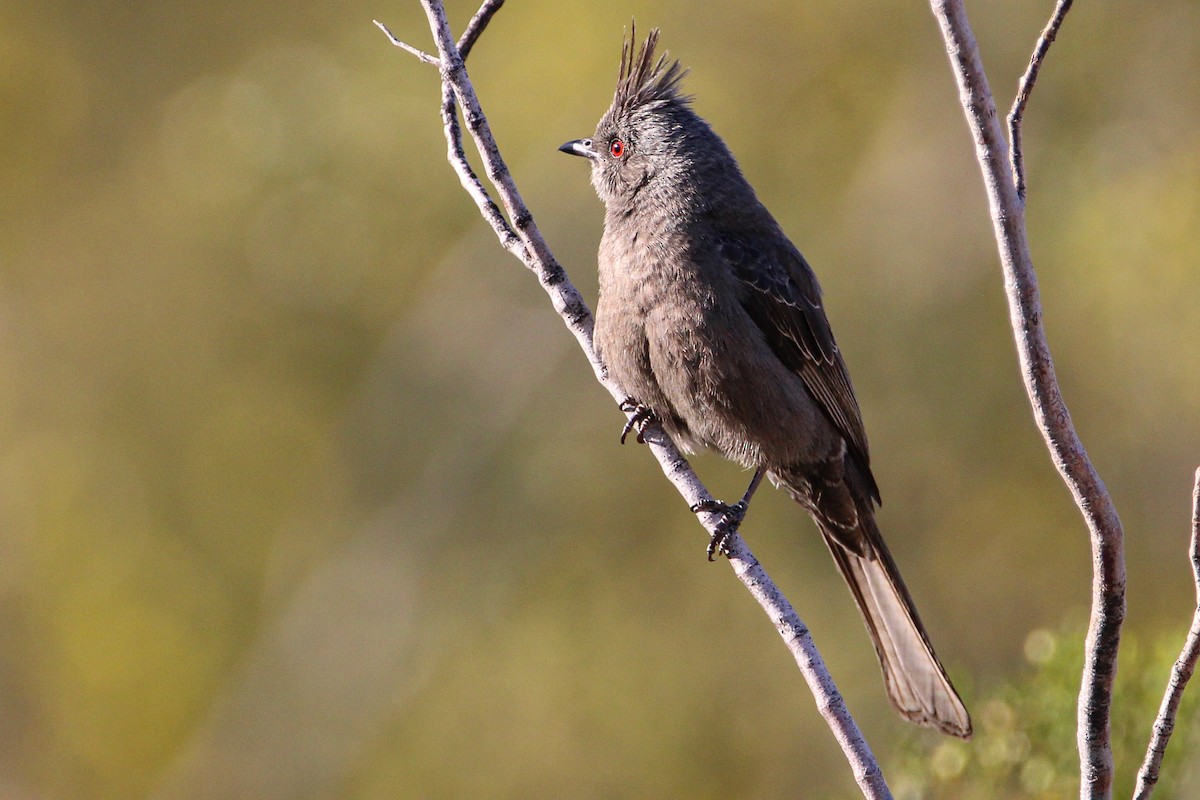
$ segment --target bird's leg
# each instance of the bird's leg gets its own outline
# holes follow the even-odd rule
[[[635,429],[637,433],[636,441],[641,444],[645,443],[643,432],[645,427],[656,419],[653,410],[631,397],[627,397],[620,404],[622,411],[633,414],[624,425],[620,438],[621,444],[625,444],[628,434]]]
[[[764,477],[766,470],[763,466],[757,470],[741,500],[732,505],[716,500],[703,501],[692,506],[690,510],[694,513],[720,512],[722,516],[716,525],[707,548],[708,561],[713,561],[715,555],[729,556],[728,544],[747,512],[750,501]]]

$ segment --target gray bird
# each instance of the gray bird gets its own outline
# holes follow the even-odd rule
[[[615,97],[590,139],[571,140],[559,149],[591,161],[592,182],[607,210],[598,258],[599,292],[594,342],[613,379],[630,395],[631,425],[655,418],[686,451],[708,446],[756,472],[743,503],[699,506],[692,511],[723,511],[722,525],[709,550],[721,552],[764,474],[811,514],[853,594],[873,640],[890,700],[903,717],[965,739],[971,735],[970,717],[933,650],[917,612],[874,520],[879,491],[871,471],[867,438],[849,376],[821,303],[821,290],[811,268],[755,194],[723,140],[694,112],[679,86],[685,70],[655,53],[659,33],[653,29],[639,50],[631,37],[624,45]]]

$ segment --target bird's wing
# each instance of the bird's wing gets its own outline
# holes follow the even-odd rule
[[[781,361],[797,374],[818,404],[846,439],[849,449],[861,467],[872,495],[878,502],[878,490],[870,471],[868,447],[865,430],[846,367],[821,304],[820,290],[813,272],[801,254],[781,234],[763,237],[720,236],[716,244],[719,252],[744,290],[741,299],[745,309],[763,332],[767,341]],[[762,241],[773,243],[764,247]]]

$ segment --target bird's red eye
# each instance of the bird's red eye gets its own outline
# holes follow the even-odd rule
[[[619,139],[612,140],[610,147],[610,152],[613,158],[619,158],[624,154],[625,146],[623,142]]]

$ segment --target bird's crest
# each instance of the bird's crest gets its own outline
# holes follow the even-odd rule
[[[677,61],[668,62],[669,53],[665,52],[655,60],[659,29],[652,29],[639,50],[636,46],[636,29],[631,23],[630,36],[623,44],[621,62],[616,91],[613,102],[613,110],[628,112],[636,109],[660,107],[673,103],[688,103],[691,97],[679,93],[680,82],[687,72]]]

